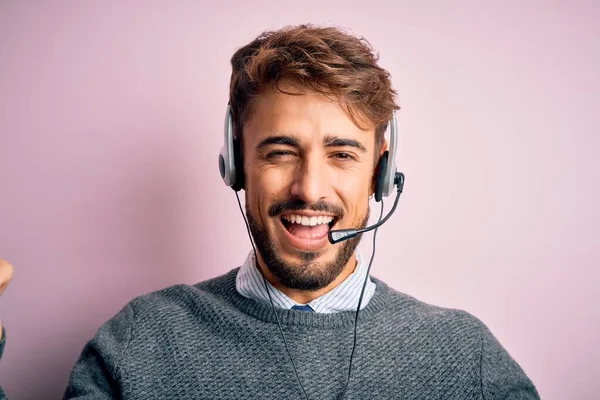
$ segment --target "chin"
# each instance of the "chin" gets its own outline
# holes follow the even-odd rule
[[[337,229],[341,227],[337,218],[329,219],[321,215],[321,221],[312,222],[300,221],[303,226],[292,226],[296,221],[288,221],[292,219],[290,213],[271,218],[260,224],[253,216],[251,212],[247,212],[249,226],[256,245],[256,249],[260,254],[265,266],[282,285],[291,289],[310,291],[316,291],[326,287],[338,277],[344,270],[352,256],[360,240],[360,235],[342,243],[333,245],[329,243],[328,234],[333,227]],[[310,213],[304,210],[295,212],[303,217]]]

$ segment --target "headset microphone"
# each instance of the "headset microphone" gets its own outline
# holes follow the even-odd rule
[[[361,233],[367,232],[377,228],[385,223],[390,217],[394,212],[398,203],[401,194],[403,189],[404,181],[404,174],[400,172],[396,172],[393,184],[397,186],[397,194],[392,208],[383,220],[381,220],[375,224],[361,229],[345,229],[333,230],[329,231],[328,236],[330,244],[335,244],[352,238],[356,236]]]

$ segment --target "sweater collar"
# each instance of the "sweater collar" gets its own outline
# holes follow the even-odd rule
[[[213,282],[218,285],[218,291],[224,300],[231,303],[243,313],[268,323],[276,324],[278,319],[282,325],[311,327],[329,329],[352,327],[355,321],[356,311],[345,311],[332,314],[327,314],[288,309],[276,308],[277,318],[273,312],[273,307],[255,299],[246,298],[236,291],[236,277],[241,267],[237,267]],[[376,320],[382,312],[388,309],[393,298],[392,294],[393,290],[382,281],[374,277],[371,277],[377,289],[366,307],[359,312],[359,323]],[[213,290],[217,289],[212,283]]]

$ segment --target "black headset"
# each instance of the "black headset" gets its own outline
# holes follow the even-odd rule
[[[333,244],[349,239],[363,232],[374,230],[373,241],[373,252],[367,270],[365,279],[359,299],[354,326],[354,338],[347,379],[343,391],[340,396],[340,400],[344,399],[349,385],[352,369],[352,362],[356,346],[358,317],[365,289],[375,252],[375,240],[378,227],[387,221],[395,210],[404,184],[404,174],[396,171],[395,161],[398,133],[395,113],[394,111],[389,122],[390,132],[389,150],[385,151],[379,159],[377,177],[376,175],[374,196],[376,201],[381,203],[381,212],[379,220],[376,224],[360,229],[329,230],[329,241]],[[220,151],[219,158],[219,167],[220,173],[226,185],[231,187],[235,192],[240,211],[244,219],[257,264],[258,262],[255,245],[252,238],[250,229],[237,193],[244,188],[245,178],[244,174],[240,140],[233,137],[233,123],[229,104],[226,109],[224,136],[224,144]],[[306,392],[300,380],[294,360],[289,350],[268,286],[266,278],[261,268],[256,265],[262,276],[283,341],[291,361],[298,384],[304,396],[308,400]],[[397,193],[392,209],[383,220],[383,197],[390,195],[396,185]]]

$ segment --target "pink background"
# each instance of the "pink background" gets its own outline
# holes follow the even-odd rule
[[[8,344],[0,366],[0,380],[10,399],[60,398],[78,353],[99,327],[133,297],[179,282],[192,283],[221,274],[240,264],[250,247],[233,192],[222,184],[217,168],[232,53],[263,30],[304,22],[341,25],[367,37],[381,54],[381,64],[390,71],[403,109],[399,115],[401,150],[397,163],[407,176],[405,191],[395,216],[380,230],[374,274],[397,289],[434,304],[465,309],[482,319],[527,372],[545,399],[600,399],[599,233],[600,67],[600,2],[462,1],[447,2],[307,1],[298,2],[104,1],[5,1],[0,2],[0,255],[16,266],[14,282],[1,299],[1,316],[8,330]]]

